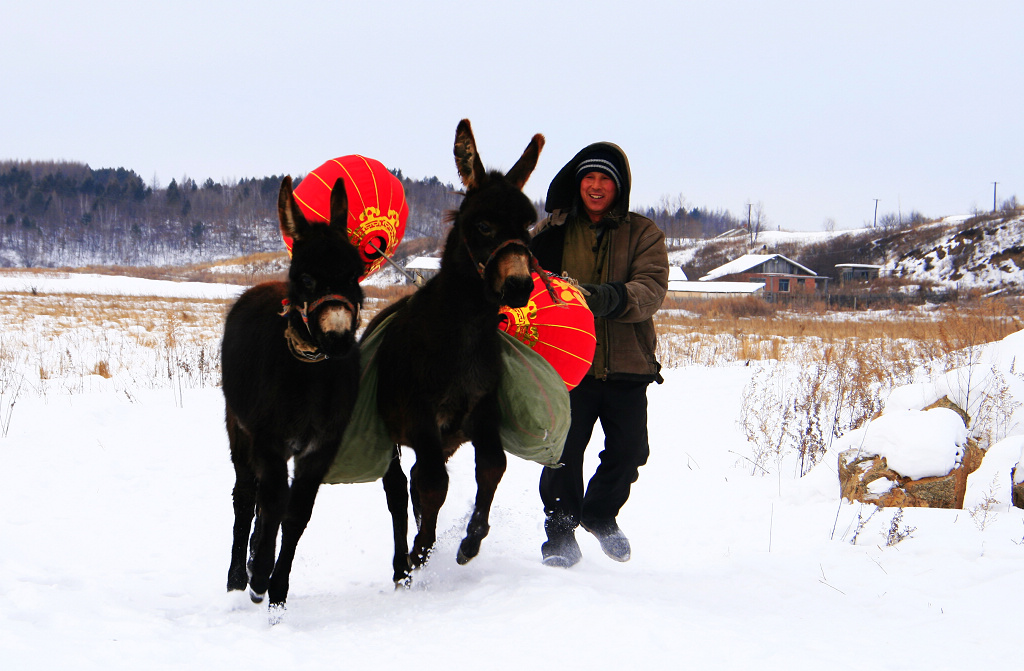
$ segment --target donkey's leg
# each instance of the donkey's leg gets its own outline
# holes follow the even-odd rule
[[[250,598],[256,603],[261,602],[269,586],[270,577],[274,566],[275,547],[280,524],[288,505],[289,495],[287,462],[272,452],[269,446],[257,436],[254,442],[253,456],[258,480],[258,489],[257,493],[258,511],[251,540],[250,578],[249,576]]]
[[[414,570],[426,562],[436,540],[436,526],[439,511],[446,499],[449,481],[439,442],[435,439],[428,450],[422,447],[414,448],[417,454],[416,475],[413,482],[420,506],[419,526],[410,555],[410,565]]]
[[[498,431],[500,413],[496,398],[491,396],[482,400],[474,412],[470,426],[472,431],[475,460],[475,473],[477,485],[477,491],[474,509],[467,528],[467,534],[460,545],[457,557],[458,564],[466,564],[478,554],[482,540],[489,533],[489,514],[496,490],[506,469],[507,462]]]
[[[418,531],[421,525],[422,515],[418,488],[416,484],[417,480],[417,467],[415,461],[413,465],[410,469],[410,476],[409,491],[412,508],[417,530]]]
[[[241,469],[236,466],[236,479],[232,494],[234,512],[233,539],[227,585],[228,590],[244,590],[248,582],[248,578],[246,565],[249,536],[255,512],[257,493],[257,484],[254,475],[248,467]]]
[[[395,445],[395,454],[383,478],[383,485],[387,501],[388,508],[392,518],[394,539],[393,580],[397,586],[410,586],[410,572],[408,538],[408,513],[409,497],[408,482],[400,463],[400,446]]]
[[[296,459],[293,479],[286,508],[281,523],[281,548],[269,582],[270,607],[283,605],[286,600],[289,588],[289,578],[297,544],[309,522],[319,488],[341,442],[341,436],[332,436],[311,450],[300,459]]]
[[[251,439],[239,426],[233,414],[228,409],[226,422],[231,453],[231,457],[235,472],[235,483],[232,493],[234,516],[231,556],[227,582],[228,591],[245,589],[248,583],[246,568],[248,537],[251,528],[256,506],[257,486],[255,474],[249,465],[249,455],[251,451]]]

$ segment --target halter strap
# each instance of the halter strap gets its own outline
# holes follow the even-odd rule
[[[501,250],[510,245],[517,245],[523,247],[532,261],[533,256],[529,249],[528,245],[520,240],[514,238],[506,240],[498,245],[491,253],[485,263],[481,263],[474,258],[472,251],[469,246],[468,240],[463,236],[463,241],[468,255],[475,264],[478,273],[482,278],[485,274],[487,269]]]
[[[288,298],[282,299],[282,309],[278,315],[285,317],[293,310],[299,313],[308,332],[312,335],[308,320],[308,315],[325,302],[337,302],[342,304],[355,314],[356,309],[349,299],[342,295],[338,294],[327,294],[314,301],[311,305],[307,302],[300,307],[292,305]]]
[[[305,362],[319,362],[329,358],[316,345],[304,339],[293,327],[290,321],[285,331],[285,338],[290,351],[296,359]],[[281,299],[282,309],[278,314],[283,317],[287,317],[291,311],[298,312],[311,338],[312,334],[308,318],[309,314],[325,302],[334,302],[341,303],[354,313],[356,309],[349,299],[339,294],[327,294],[317,299],[311,304],[305,303],[300,307],[291,304],[288,298]]]
[[[565,301],[558,295],[551,281],[552,274],[545,270],[541,267],[538,260],[531,253],[531,259],[530,263],[532,271],[538,274],[546,289],[549,296],[552,300],[553,304],[558,305],[566,305]]]
[[[487,268],[494,259],[500,250],[509,245],[518,245],[524,247],[529,258],[529,263],[531,271],[538,274],[554,304],[564,304],[565,302],[557,295],[556,291],[551,282],[549,273],[540,266],[539,262],[529,248],[528,245],[517,239],[510,239],[503,242],[494,249],[485,263],[477,262],[472,253],[469,247],[468,240],[463,236],[463,241],[468,255],[472,261],[476,264],[476,268],[481,278],[485,275]]]
[[[289,322],[285,330],[285,339],[289,349],[294,358],[302,362],[314,363],[326,360],[329,357],[321,351],[317,346],[303,339],[299,333],[294,329],[292,324]]]

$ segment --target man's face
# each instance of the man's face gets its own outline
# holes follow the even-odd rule
[[[580,184],[580,194],[584,207],[593,222],[597,222],[614,204],[617,193],[616,185],[612,178],[600,172],[593,171],[585,174]]]

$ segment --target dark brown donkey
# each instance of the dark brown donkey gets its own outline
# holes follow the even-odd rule
[[[346,236],[347,198],[341,178],[333,186],[330,202],[330,223],[308,223],[294,200],[289,176],[282,183],[278,204],[281,231],[294,239],[288,281],[262,283],[244,292],[227,315],[222,346],[223,391],[226,403],[226,422],[235,474],[233,540],[227,590],[243,590],[248,584],[253,602],[261,602],[269,588],[270,608],[284,607],[295,548],[310,518],[317,491],[338,450],[356,398],[359,373],[359,350],[355,337],[363,295],[358,282],[365,266]],[[294,459],[294,478],[289,488],[288,459]],[[281,548],[275,564],[274,555],[279,528],[281,532]]]
[[[395,553],[394,582],[408,586],[412,570],[426,561],[436,538],[436,521],[448,489],[447,460],[463,442],[471,439],[475,452],[477,492],[475,507],[456,559],[463,565],[478,554],[481,542],[489,530],[488,516],[495,490],[505,471],[506,460],[499,434],[500,413],[497,395],[501,372],[498,324],[499,306],[522,307],[527,303],[532,287],[528,229],[536,220],[535,208],[521,190],[535,167],[545,139],[536,134],[517,163],[505,174],[484,171],[468,119],[458,124],[454,148],[457,169],[465,189],[464,201],[453,217],[438,274],[413,295],[392,305],[371,321],[367,334],[389,316],[378,351],[378,409],[394,443],[411,447],[417,458],[411,470],[411,495],[418,528],[411,554],[407,543],[409,485],[397,459],[392,461],[383,482],[394,527]]]

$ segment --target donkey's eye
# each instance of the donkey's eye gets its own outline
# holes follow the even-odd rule
[[[300,276],[300,280],[304,288],[311,291],[315,289],[316,285],[315,279],[311,276],[307,274],[303,274]]]
[[[483,234],[488,236],[493,235],[494,231],[494,227],[486,221],[480,220],[476,225],[479,231]]]

